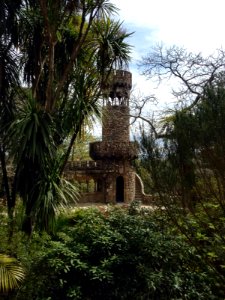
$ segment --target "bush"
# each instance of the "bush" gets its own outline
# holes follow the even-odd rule
[[[181,237],[172,235],[168,231],[163,218],[156,212],[151,214],[142,212],[130,215],[127,211],[120,209],[110,211],[105,214],[93,209],[77,210],[72,216],[60,219],[61,229],[50,241],[46,241],[46,252],[34,259],[31,269],[24,286],[21,290],[18,299],[32,299],[43,300],[52,299],[56,300],[60,299],[99,299],[200,299],[220,299],[213,295],[209,270],[204,270],[193,248],[184,243]]]

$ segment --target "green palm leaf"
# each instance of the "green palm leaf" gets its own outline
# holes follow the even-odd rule
[[[78,198],[78,190],[76,186],[63,178],[60,178],[56,176],[50,176],[45,180],[41,179],[38,183],[35,189],[36,190],[38,189],[39,194],[35,204],[34,210],[35,214],[36,223],[40,229],[50,231],[54,231],[55,223],[57,216],[61,210],[67,209],[74,206]],[[56,174],[56,172],[52,172]]]
[[[4,254],[0,254],[0,292],[5,293],[11,290],[18,288],[20,284],[23,280],[25,276],[25,273],[23,268],[21,267],[16,259],[8,256],[9,255]]]
[[[111,20],[110,18],[106,18],[102,19],[96,21],[92,29],[92,33],[93,35],[91,40],[89,46],[92,50],[92,55],[96,56],[98,67],[100,71],[104,71],[109,68],[116,67],[122,68],[122,67],[127,65],[130,59],[131,46],[124,41],[134,33],[127,33],[122,27],[122,23],[117,21]]]

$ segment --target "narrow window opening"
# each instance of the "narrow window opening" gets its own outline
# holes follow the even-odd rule
[[[124,202],[124,178],[122,176],[118,176],[116,179],[116,202],[120,203],[123,202]]]

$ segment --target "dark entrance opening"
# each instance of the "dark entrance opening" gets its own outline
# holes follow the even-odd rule
[[[116,179],[116,202],[124,202],[124,180],[122,176],[118,176]]]

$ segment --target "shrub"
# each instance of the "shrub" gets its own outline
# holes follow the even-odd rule
[[[92,300],[99,299],[180,299],[221,299],[217,296],[213,296],[213,282],[208,269],[204,269],[194,249],[186,244],[180,236],[174,236],[168,229],[162,216],[157,212],[151,213],[142,211],[130,214],[126,211],[121,209],[114,209],[105,214],[93,209],[78,210],[68,218],[61,219],[60,224],[64,224],[51,240],[46,242],[46,251],[35,260],[34,256],[32,266],[23,288],[18,295],[18,299],[48,300],[46,299],[72,299]]]

